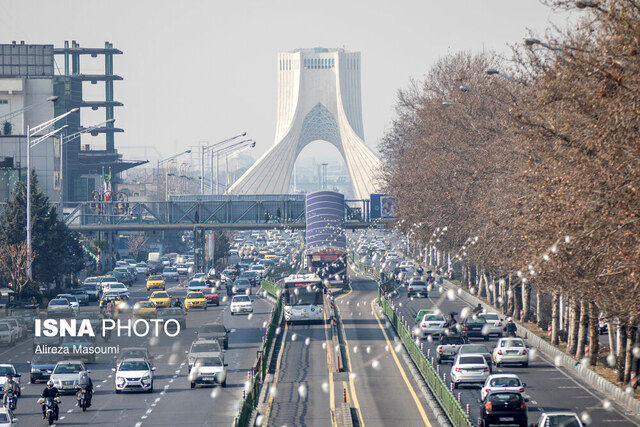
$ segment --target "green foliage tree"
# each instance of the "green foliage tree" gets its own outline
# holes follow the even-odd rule
[[[63,274],[72,274],[83,268],[83,252],[74,233],[58,218],[56,207],[50,204],[48,198],[38,186],[36,174],[32,173],[31,203],[32,225],[32,246],[35,256],[32,266],[34,280],[41,282],[48,283],[59,280]],[[26,241],[26,183],[20,182],[15,187],[11,198],[0,217],[0,245],[11,245]]]

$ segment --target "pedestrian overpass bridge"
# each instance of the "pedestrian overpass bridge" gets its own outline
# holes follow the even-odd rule
[[[107,202],[75,202],[60,204],[58,208],[65,223],[73,230],[88,232],[95,231],[161,231],[199,229],[232,229],[239,230],[284,228],[305,229],[305,195],[295,195],[246,195],[182,196],[172,197],[170,201],[152,202],[113,201]],[[369,213],[369,200],[346,200],[344,218],[346,228],[366,228],[379,223],[379,221],[371,221]]]

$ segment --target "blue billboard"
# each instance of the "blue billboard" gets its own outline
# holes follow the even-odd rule
[[[397,199],[393,196],[385,194],[371,194],[370,203],[370,219],[392,219],[397,217],[396,213]]]

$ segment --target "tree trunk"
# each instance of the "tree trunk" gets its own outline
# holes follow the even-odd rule
[[[578,330],[578,307],[577,302],[573,297],[570,302],[569,313],[569,324],[567,342],[567,353],[571,354],[575,354],[576,351]]]
[[[486,273],[486,271],[483,271],[483,279],[485,283],[487,295],[488,300],[491,305],[495,305],[496,302],[494,296],[495,282],[494,284],[493,279],[492,277],[490,282],[489,277]]]
[[[633,356],[632,352],[635,344],[636,329],[636,320],[632,317],[628,323],[627,334],[627,342],[625,354],[624,381],[625,384],[630,381],[630,374],[633,369]]]
[[[513,316],[515,320],[521,321],[521,316],[520,314],[522,306],[522,292],[523,284],[515,284],[513,291]]]
[[[487,296],[486,289],[486,284],[484,281],[484,271],[482,271],[477,275],[478,279],[478,296],[481,297],[485,297]],[[478,271],[478,267],[476,265],[476,271]]]
[[[618,326],[619,330],[619,351],[617,355],[617,364],[616,362],[617,378],[618,382],[624,382],[624,372],[625,368],[626,356],[624,350],[627,346],[627,329],[621,321]]]
[[[579,327],[577,341],[575,356],[581,359],[584,355],[584,348],[586,341],[588,324],[587,305],[582,299],[580,302],[580,314]]]
[[[589,357],[588,361],[590,366],[596,366],[599,352],[599,332],[598,328],[599,312],[594,302],[589,302]]]
[[[563,311],[564,309],[563,316],[564,316],[563,323],[563,330],[566,332],[568,337],[569,322],[571,298],[566,296],[564,297],[563,298]]]
[[[536,291],[536,320],[538,327],[542,327],[543,326],[542,321],[542,295],[537,289]]]
[[[530,307],[530,296],[531,288],[529,284],[523,284],[522,293],[522,306],[524,314],[524,316],[521,320],[524,322],[528,322],[530,317],[529,315]]]
[[[551,344],[556,345],[558,344],[558,334],[559,312],[558,308],[559,304],[559,296],[555,291],[552,295],[552,313],[551,324],[552,328],[551,335]]]
[[[615,328],[612,321],[610,319],[607,323],[608,337],[610,349],[610,353],[617,357],[619,353],[618,354],[617,346],[615,338],[615,333],[614,335]]]

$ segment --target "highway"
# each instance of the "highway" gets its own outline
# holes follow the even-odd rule
[[[223,301],[219,307],[210,306],[207,310],[193,310],[188,313],[187,328],[175,338],[162,336],[158,339],[113,336],[107,345],[119,345],[123,347],[148,346],[156,367],[153,393],[126,393],[116,394],[112,369],[114,365],[113,356],[100,356],[97,362],[88,365],[94,384],[93,405],[84,413],[75,406],[75,400],[73,395],[62,396],[58,425],[161,426],[190,425],[231,425],[239,407],[248,372],[256,361],[256,352],[261,344],[265,331],[263,324],[268,318],[273,305],[256,294],[257,288],[253,288],[254,312],[252,316],[231,316],[228,309],[228,302]],[[185,353],[195,337],[195,331],[203,324],[222,320],[230,331],[229,348],[225,354],[225,361],[228,365],[227,388],[205,386],[190,389]],[[23,426],[46,425],[41,418],[40,406],[36,402],[45,384],[29,384],[29,366],[27,362],[32,354],[32,340],[28,339],[0,354],[0,363],[13,363],[22,375],[21,381],[23,393],[19,400],[16,415]],[[140,300],[148,297],[143,280],[139,279],[131,288],[131,300]],[[168,283],[167,290],[173,295],[184,297],[184,289]],[[82,307],[82,310],[96,310],[96,307]]]
[[[361,420],[360,425],[383,426],[428,426],[435,425],[417,386],[413,381],[401,357],[396,351],[389,325],[373,311],[372,303],[377,294],[375,281],[358,277],[351,273],[352,290],[335,298],[340,313],[346,337],[346,349],[345,372],[335,372],[335,364],[328,364],[328,351],[332,346],[331,341],[326,341],[328,325],[302,323],[285,326],[282,331],[283,346],[278,357],[275,379],[275,393],[270,397],[267,418],[269,426],[293,425],[300,426],[319,426],[336,425],[330,414],[342,403],[345,395],[356,421]]]
[[[590,425],[603,426],[609,425],[624,426],[640,426],[640,420],[629,416],[615,404],[605,403],[606,397],[595,391],[562,368],[556,367],[552,360],[538,352],[528,368],[509,365],[499,368],[494,366],[493,373],[516,373],[526,385],[525,395],[529,397],[528,408],[529,424],[537,421],[539,412],[570,410],[581,415],[586,412],[585,419],[590,420]],[[463,307],[469,306],[452,291],[447,292],[445,287],[441,293],[439,285],[434,288],[428,298],[408,298],[405,287],[398,287],[398,296],[391,300],[412,327],[416,313],[420,309],[438,308],[446,315],[451,312],[460,313]],[[463,410],[469,403],[472,422],[477,422],[479,415],[479,386],[460,386],[455,392],[456,398],[459,391]],[[437,340],[431,341],[423,339],[425,354],[435,355]],[[491,352],[497,340],[493,338],[486,342],[473,338],[473,343],[484,343]],[[440,367],[440,373],[446,372],[449,385],[451,362],[444,362]]]

